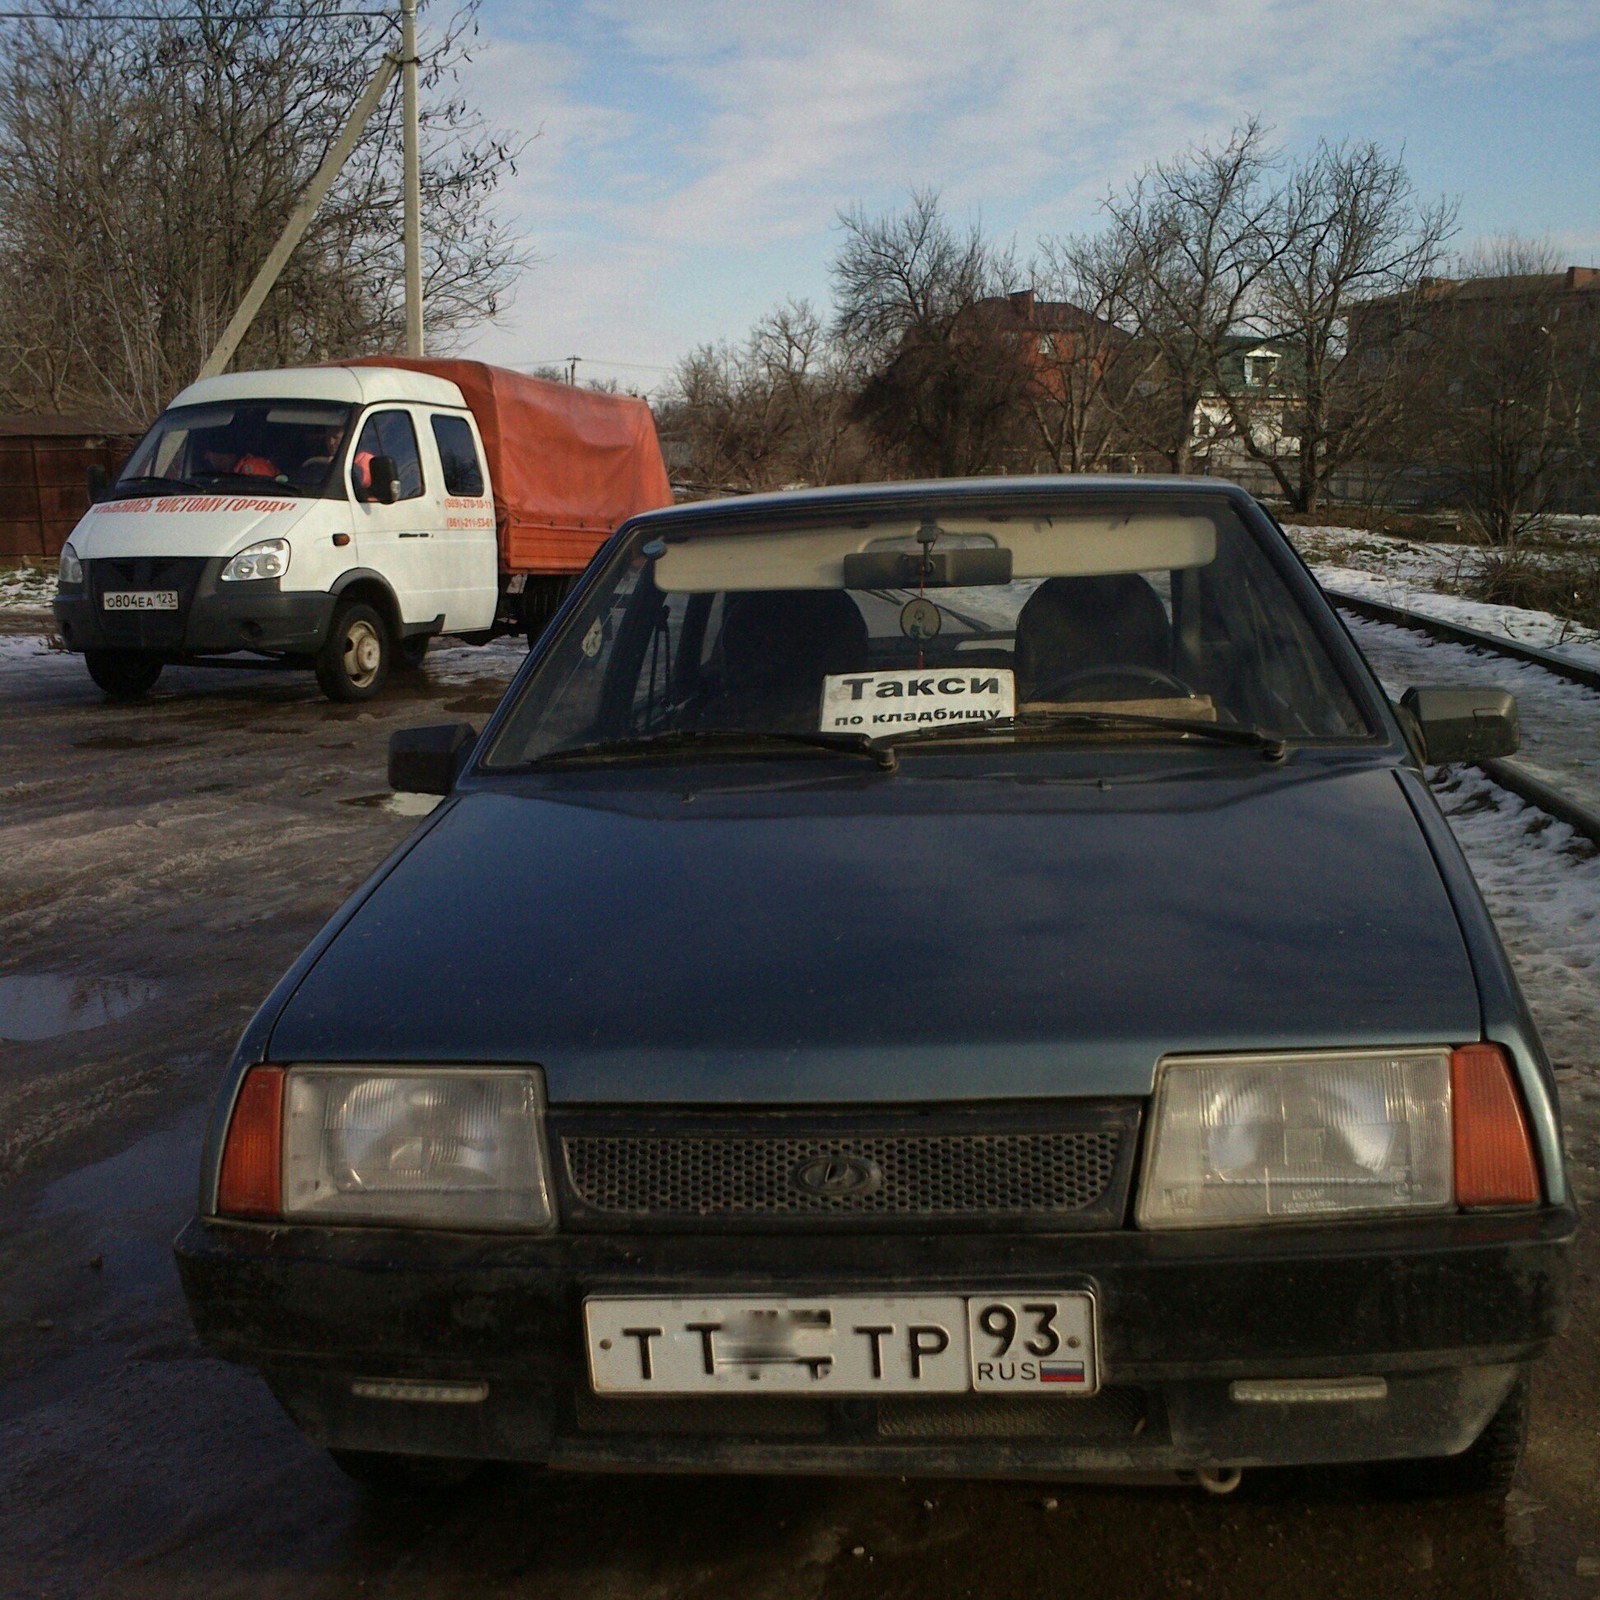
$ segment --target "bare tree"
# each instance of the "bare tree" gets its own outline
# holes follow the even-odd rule
[[[1508,236],[1461,262],[1459,278],[1429,285],[1422,307],[1421,334],[1433,350],[1429,404],[1432,461],[1448,477],[1493,544],[1508,547],[1552,510],[1569,476],[1591,468],[1600,440],[1600,342],[1594,294],[1574,294],[1550,247]]]
[[[1043,458],[1056,472],[1086,473],[1126,464],[1129,440],[1119,418],[1130,409],[1133,385],[1150,374],[1152,359],[1115,319],[1124,304],[1132,262],[1112,237],[1103,235],[1041,240],[1031,274],[1043,304],[1053,307],[1050,327],[1039,337],[1035,380],[1028,392],[1028,409]]]
[[[936,190],[914,190],[909,207],[900,213],[875,218],[856,208],[840,216],[845,240],[832,265],[836,307],[835,331],[862,380],[856,411],[894,467],[941,477],[989,471],[1008,460],[1025,417],[1024,404],[1033,369],[984,308],[1004,294],[1019,274],[1012,256],[987,242],[975,221],[961,232],[944,216]]]
[[[1151,362],[1151,374],[1128,388],[1120,419],[1177,474],[1193,470],[1196,415],[1213,386],[1224,343],[1249,306],[1258,280],[1275,259],[1279,246],[1275,230],[1276,197],[1269,180],[1276,161],[1260,122],[1253,119],[1237,129],[1219,151],[1201,144],[1171,161],[1150,166],[1104,204],[1115,254],[1128,265],[1116,297],[1121,319],[1135,331]]]
[[[93,407],[149,416],[191,377],[223,328],[390,40],[387,19],[355,16],[337,0],[198,0],[197,7],[162,21],[127,21],[64,8],[12,25],[0,74],[0,396],[20,408]],[[396,345],[403,327],[398,108],[391,103],[373,120],[239,352],[240,365],[279,365]],[[489,130],[459,95],[454,77],[474,28],[470,7],[438,27],[424,68],[423,221],[428,323],[436,336],[493,314],[524,254],[495,220],[495,185],[513,169],[522,141]]]
[[[1301,512],[1318,508],[1335,473],[1391,438],[1413,394],[1416,355],[1412,342],[1422,290],[1455,226],[1455,206],[1445,200],[1420,204],[1401,160],[1372,143],[1323,144],[1285,177],[1269,226],[1274,242],[1254,286],[1245,326],[1285,348],[1275,382],[1240,382],[1233,370],[1212,369],[1212,389],[1226,410],[1238,448],[1269,469],[1290,505]],[[1382,346],[1354,347],[1350,335],[1351,313],[1375,298],[1383,302],[1389,337]]]
[[[695,487],[715,492],[744,491],[836,481],[841,471],[860,466],[859,451],[852,450],[849,417],[851,393],[841,354],[810,303],[790,301],[759,320],[743,344],[703,345],[679,362],[660,412],[663,435],[682,451],[680,475]]]

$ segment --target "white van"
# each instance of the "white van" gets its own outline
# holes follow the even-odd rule
[[[196,382],[179,394],[75,529],[62,553],[55,613],[66,647],[83,653],[92,679],[118,699],[145,694],[168,663],[279,664],[314,668],[323,691],[336,700],[361,700],[379,691],[395,657],[420,663],[431,637],[446,632],[480,643],[520,625],[541,623],[597,546],[625,516],[671,499],[648,411],[639,401],[572,390],[466,361],[242,372]],[[570,456],[600,454],[587,479],[611,478],[624,436],[649,487],[623,505],[572,504]],[[550,443],[575,413],[586,424],[598,416],[616,438],[596,434]],[[518,504],[498,503],[489,464],[523,492]],[[534,456],[549,464],[553,498],[545,504]],[[477,396],[484,427],[465,396]]]

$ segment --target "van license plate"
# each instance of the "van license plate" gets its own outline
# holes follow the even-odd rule
[[[805,1393],[819,1396],[967,1392],[1063,1397],[1092,1395],[1098,1387],[1093,1296],[1085,1291],[1031,1291],[964,1296],[641,1298],[591,1297],[584,1302],[585,1336],[593,1390],[601,1394]]]
[[[102,607],[108,611],[137,611],[142,610],[165,611],[176,611],[180,607],[177,591],[167,590],[154,591],[109,591],[102,594]]]

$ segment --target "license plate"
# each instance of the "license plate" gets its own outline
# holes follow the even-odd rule
[[[1081,1290],[961,1296],[642,1298],[591,1297],[584,1302],[584,1325],[592,1388],[601,1394],[670,1394],[775,1392],[826,1395],[981,1392],[1060,1397],[1092,1395],[1097,1388],[1094,1296]]]
[[[177,591],[167,590],[153,591],[109,591],[102,594],[102,607],[108,611],[150,610],[161,611],[175,611],[180,607]]]

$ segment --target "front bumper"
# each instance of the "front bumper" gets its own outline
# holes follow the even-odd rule
[[[276,578],[224,584],[219,577],[225,563],[221,557],[87,561],[85,584],[59,593],[52,605],[61,638],[69,650],[139,650],[170,658],[241,651],[299,655],[313,655],[327,635],[336,601],[334,594],[316,591],[281,591]],[[163,589],[176,591],[179,603],[176,611],[105,611],[100,597],[105,589]]]
[[[1573,1212],[1561,1209],[1531,1215],[1223,1232],[1205,1237],[1143,1234],[898,1237],[559,1236],[537,1239],[193,1221],[176,1242],[180,1275],[201,1340],[217,1354],[258,1367],[306,1434],[333,1447],[547,1462],[565,1467],[954,1474],[1115,1473],[1447,1455],[1466,1449],[1498,1408],[1519,1372],[1560,1328],[1568,1308]],[[1102,1392],[1094,1398],[1031,1401],[990,1398],[602,1400],[590,1394],[579,1328],[586,1294],[925,1293],[1083,1286],[1098,1296]],[[1234,1378],[1384,1376],[1386,1398],[1323,1404],[1241,1403],[1230,1397]],[[403,1378],[488,1385],[485,1398],[465,1405],[356,1397],[354,1381]]]

